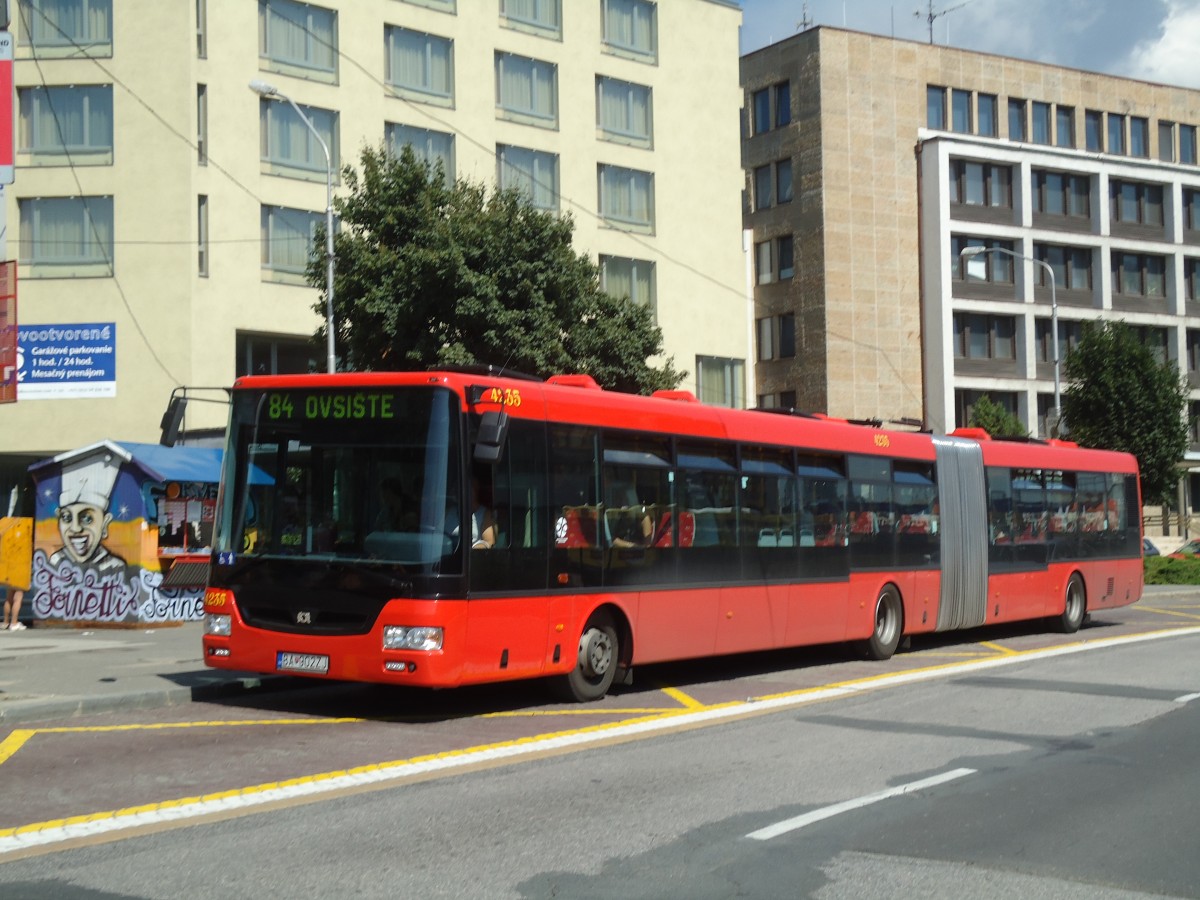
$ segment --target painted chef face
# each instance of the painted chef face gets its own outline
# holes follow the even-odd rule
[[[82,502],[69,504],[60,508],[58,518],[64,551],[74,561],[81,564],[92,558],[100,548],[101,542],[107,535],[107,529],[112,516],[99,507]]]

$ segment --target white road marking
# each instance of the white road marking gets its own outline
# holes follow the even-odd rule
[[[757,840],[764,841],[838,815],[874,804],[887,799],[932,787],[976,773],[975,769],[959,768],[942,774],[901,785],[872,794],[828,806],[766,827],[750,833],[745,837]]]
[[[1174,702],[1181,703],[1187,703],[1193,700],[1200,699],[1200,693],[1192,693],[1175,698]]]

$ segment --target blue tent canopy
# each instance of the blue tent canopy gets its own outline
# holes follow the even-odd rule
[[[75,451],[70,451],[31,465],[28,470],[33,471],[50,465],[105,452],[112,453],[126,463],[132,463],[154,481],[175,482],[219,483],[223,454],[222,448],[177,446],[167,447],[157,444],[103,441]],[[274,479],[257,467],[253,467],[250,480],[255,484],[272,484]]]

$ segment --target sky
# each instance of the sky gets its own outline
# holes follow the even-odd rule
[[[945,0],[932,2],[934,43],[1160,83],[1200,88],[1200,0]],[[780,0],[741,0],[743,11],[741,53],[747,53],[795,35],[806,10],[811,24],[832,26],[925,42],[930,39],[930,0]]]

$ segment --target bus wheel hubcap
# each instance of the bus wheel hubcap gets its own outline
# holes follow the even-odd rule
[[[608,634],[599,629],[591,628],[584,632],[580,639],[578,658],[579,664],[583,672],[588,676],[602,676],[611,665],[613,648]]]

